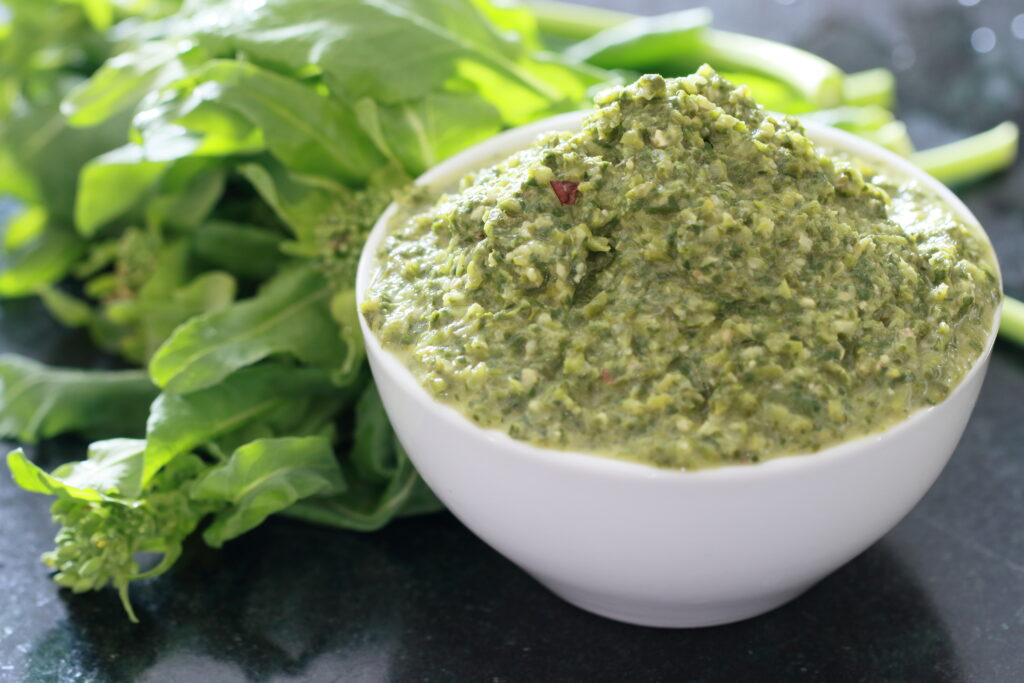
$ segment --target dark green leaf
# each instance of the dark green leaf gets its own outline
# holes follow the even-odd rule
[[[377,145],[388,157],[397,162],[414,175],[418,175],[454,153],[494,135],[503,128],[502,116],[495,107],[475,94],[465,93],[437,93],[413,101],[394,105],[380,105],[367,97],[356,104],[356,111],[361,125],[370,134]],[[452,125],[457,120],[459,125]]]
[[[156,353],[149,366],[151,376],[157,384],[172,393],[188,393],[214,385],[236,370],[275,354],[290,354],[307,364],[334,370],[342,364],[345,350],[328,306],[332,291],[323,276],[314,267],[301,267],[284,273],[268,283],[260,293],[251,299],[237,303],[225,310],[196,317],[179,327]]]
[[[240,370],[214,386],[185,395],[163,393],[153,402],[147,427],[147,454],[143,485],[164,465],[178,456],[214,439],[260,419],[282,406],[299,398],[330,397],[337,392],[322,372],[274,364],[265,364]]]
[[[298,81],[241,61],[213,60],[193,76],[201,88],[217,94],[215,101],[240,113],[261,129],[268,149],[293,171],[357,182],[364,182],[373,170],[383,162],[383,158],[366,135],[360,130],[353,111],[340,100],[329,98]]]
[[[170,162],[156,162],[147,160],[142,147],[137,145],[127,145],[107,153],[89,162],[82,170],[75,208],[75,225],[83,236],[92,236],[109,221],[120,216],[140,203],[154,189]]]
[[[89,447],[86,460],[64,464],[53,471],[52,477],[75,489],[90,489],[104,495],[115,495],[126,498],[138,498],[141,494],[141,484],[143,469],[143,461],[146,444],[144,440],[119,438],[93,442]]]
[[[203,535],[206,544],[217,547],[259,525],[268,517],[312,495],[344,490],[344,480],[328,439],[320,437],[289,438],[256,440],[237,449],[228,461],[208,471],[196,481],[191,490],[193,499],[229,504],[228,509],[218,513]]]
[[[94,128],[82,129],[70,127],[59,111],[59,102],[55,100],[43,106],[27,108],[0,127],[0,148],[6,148],[11,159],[15,161],[24,186],[27,177],[37,193],[33,200],[46,208],[52,225],[70,225],[74,214],[75,196],[79,171],[85,163],[97,156],[127,142],[128,116],[117,116]]]
[[[187,494],[192,481],[207,466],[193,454],[179,458],[161,471],[144,492],[140,486],[142,447],[142,441],[118,440],[92,444],[89,460],[60,467],[51,476],[28,461],[20,450],[8,455],[8,464],[15,481],[26,490],[58,496],[51,509],[54,522],[61,526],[55,540],[56,549],[43,555],[43,562],[54,570],[53,581],[77,593],[89,590],[97,590],[111,584],[117,589],[125,609],[133,621],[137,621],[128,599],[128,586],[132,581],[161,574],[171,566],[181,554],[182,543],[206,514],[218,508],[216,504],[190,499]],[[142,572],[136,557],[136,553],[157,553],[164,556],[156,566]],[[108,495],[104,490],[116,490],[119,495]]]
[[[17,297],[33,295],[40,288],[59,282],[68,272],[84,251],[85,247],[83,241],[71,231],[51,226],[24,245],[9,253],[0,252],[0,297]]]
[[[369,384],[357,404],[354,443],[348,459],[343,461],[348,486],[345,490],[328,496],[317,496],[301,501],[286,511],[287,515],[317,523],[364,531],[374,530],[383,526],[396,516],[407,514],[421,514],[442,509],[440,504],[423,482],[395,438],[375,387]]]
[[[176,41],[152,41],[141,44],[137,49],[122,53],[110,59],[85,82],[70,92],[62,104],[62,111],[71,125],[82,127],[93,126],[106,120],[112,116],[135,106],[145,93],[157,82],[169,82],[184,75],[184,69],[178,60],[181,45]]]
[[[239,277],[257,280],[265,280],[270,278],[284,262],[286,258],[281,251],[282,234],[256,225],[250,225],[226,221],[211,221],[203,224],[196,232],[194,249],[199,257],[217,267],[222,268]]]
[[[560,99],[563,94],[524,68],[525,52],[515,39],[498,31],[466,0],[435,0],[427,4],[416,0],[391,0],[385,3],[366,0],[269,0],[247,12],[237,12],[230,1],[197,5],[195,26],[199,42],[215,54],[243,53],[256,63],[294,74],[308,72],[311,64],[319,68],[332,91],[351,98],[371,97],[392,104],[420,97],[458,76],[499,81],[517,94],[549,101]],[[401,44],[401,48],[382,53],[382,46]],[[471,63],[478,68],[468,75],[466,66]]]
[[[179,229],[193,229],[209,217],[224,192],[227,172],[216,161],[203,158],[186,158],[172,165],[161,180],[157,193],[145,206],[145,220],[148,225],[170,226]]]
[[[105,496],[89,489],[78,489],[70,486],[49,474],[27,459],[22,449],[19,448],[7,454],[7,464],[15,483],[23,489],[32,492],[89,501],[97,501],[104,500]]]
[[[363,479],[373,483],[386,483],[394,477],[399,467],[398,453],[395,447],[395,437],[375,385],[370,385],[363,392],[356,406],[357,419],[355,429],[353,446],[349,454],[349,460]]]
[[[87,370],[49,367],[24,357],[8,354],[0,356],[0,435],[31,443],[60,434],[71,432],[94,437],[140,434],[146,420],[148,406],[157,393],[144,371],[134,370],[115,371]]]
[[[239,166],[238,171],[250,182],[260,195],[273,209],[301,242],[312,243],[316,241],[317,234],[331,224],[343,222],[359,204],[359,194],[339,184],[297,175],[270,159],[259,164],[251,163]]]
[[[207,87],[197,90],[190,81],[184,81],[174,88],[164,91],[156,104],[146,103],[134,119],[138,136],[148,158],[155,160],[175,160],[191,157],[223,157],[258,153],[266,149],[262,130],[243,114],[212,99],[220,96],[220,89]]]
[[[348,478],[349,487],[345,492],[329,496],[315,496],[300,501],[281,513],[287,516],[319,524],[360,531],[373,531],[381,528],[393,519],[400,516],[436,512],[444,508],[419,476],[401,447],[395,444],[398,460],[396,472],[390,481],[384,486],[374,486]]]
[[[117,265],[114,273],[104,273],[87,282],[86,292],[89,296],[105,299],[99,315],[95,316],[91,330],[97,343],[138,363],[145,363],[176,327],[195,315],[226,308],[235,296],[235,281],[229,274],[210,270],[194,277],[189,242],[184,237],[165,241],[158,232],[129,229],[119,238],[116,251]]]
[[[25,490],[59,497],[90,501],[109,500],[116,498],[138,498],[141,494],[141,483],[145,445],[144,440],[120,438],[94,442],[89,447],[86,460],[63,464],[49,474],[28,460],[20,448],[8,454],[7,462],[15,482]]]
[[[38,289],[38,294],[46,308],[53,317],[63,325],[70,328],[76,328],[86,326],[94,320],[94,313],[91,307],[84,301],[56,287],[49,286]]]

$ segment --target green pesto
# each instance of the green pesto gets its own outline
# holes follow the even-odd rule
[[[669,80],[650,75],[602,94],[580,133],[548,133],[528,149],[463,181],[461,190],[409,208],[394,224],[362,310],[384,345],[404,358],[422,385],[478,423],[539,446],[615,457],[670,468],[694,469],[806,453],[881,429],[947,396],[983,351],[1001,294],[988,244],[919,185],[816,150],[795,120],[773,117],[707,66],[689,77]],[[552,179],[579,182],[577,203],[563,206],[549,184]]]

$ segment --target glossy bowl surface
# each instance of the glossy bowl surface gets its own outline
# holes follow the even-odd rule
[[[391,423],[419,472],[445,505],[473,532],[558,595],[583,609],[624,622],[663,627],[697,627],[731,622],[761,614],[792,599],[874,543],[906,515],[934,482],[957,445],[981,387],[998,324],[998,310],[987,347],[962,382],[941,404],[921,410],[887,430],[810,454],[782,457],[762,463],[690,472],[672,471],[592,455],[543,449],[480,427],[453,408],[435,401],[396,356],[383,349],[360,314],[370,366]],[[584,112],[574,112],[508,131],[452,157],[416,181],[439,191],[454,184],[460,177],[527,146],[544,131],[578,129]],[[952,192],[902,158],[850,134],[820,125],[804,124],[814,142],[878,163],[918,180],[941,196],[966,221],[978,227],[978,221]],[[361,302],[377,266],[379,249],[395,206],[385,211],[370,235],[358,267],[356,297]]]

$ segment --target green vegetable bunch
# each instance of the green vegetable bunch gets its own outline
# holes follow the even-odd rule
[[[368,229],[397,189],[438,161],[507,127],[580,107],[607,73],[544,53],[530,13],[471,1],[268,0],[262,3],[193,0],[155,22],[125,19],[102,31],[129,4],[143,15],[162,14],[163,5],[137,2],[111,5],[103,23],[95,21],[96,3],[76,7],[82,34],[107,58],[89,77],[57,82],[70,67],[50,71],[52,90],[39,98],[30,93],[39,71],[12,78],[11,114],[0,125],[3,192],[19,202],[3,236],[0,297],[38,295],[58,321],[88,330],[98,346],[148,370],[92,372],[44,366],[17,356],[0,357],[0,433],[30,442],[72,431],[96,439],[84,460],[45,474],[17,450],[7,458],[16,481],[26,489],[58,496],[52,514],[62,526],[55,551],[46,557],[58,583],[79,592],[113,584],[126,599],[129,582],[165,571],[179,555],[182,540],[204,521],[203,540],[217,547],[277,513],[351,529],[373,530],[396,516],[440,509],[395,439],[369,378],[355,312],[354,267]],[[64,2],[13,7],[12,27],[41,9],[64,13]],[[36,64],[48,47],[5,44]],[[163,555],[156,567],[143,571],[134,558],[144,551]],[[84,45],[85,37],[65,33],[53,41]]]
[[[585,106],[593,89],[638,70],[684,74],[706,61],[745,84],[770,108],[818,118],[909,154],[905,127],[891,115],[892,75],[882,69],[845,76],[836,66],[792,47],[711,29],[709,12],[697,10],[651,19],[554,3],[523,6],[472,0],[7,0],[10,15],[0,27],[0,201],[8,213],[0,239],[0,298],[38,296],[61,324],[87,330],[98,346],[145,370],[89,371],[50,367],[16,356],[0,356],[0,435],[30,443],[68,432],[94,439],[86,458],[46,474],[17,449],[7,457],[15,481],[25,489],[56,496],[57,548],[44,558],[60,584],[78,592],[114,585],[133,619],[127,591],[130,582],[162,573],[176,561],[185,538],[201,527],[205,542],[217,547],[277,514],[349,529],[373,530],[397,516],[440,509],[394,437],[367,371],[354,303],[354,266],[368,229],[397,189],[441,159],[511,126]],[[950,182],[971,179],[1009,164],[1016,149],[1016,128],[1006,124],[971,141],[913,157]],[[161,559],[149,569],[140,566],[140,553],[157,553]]]

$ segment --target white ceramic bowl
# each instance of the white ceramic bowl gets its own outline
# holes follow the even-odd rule
[[[981,387],[998,322],[998,318],[984,352],[959,386],[940,404],[920,411],[888,430],[808,455],[782,457],[764,463],[690,472],[672,471],[591,455],[538,448],[494,430],[484,430],[452,408],[434,400],[397,357],[385,351],[360,315],[370,365],[390,420],[419,472],[445,505],[475,534],[561,597],[582,608],[621,621],[660,627],[710,626],[755,616],[789,601],[875,542],[911,510],[938,476],[960,438]],[[542,131],[579,129],[582,113],[571,113],[505,132],[451,158],[419,178],[418,183],[441,189],[453,185],[461,176],[529,145]],[[977,220],[949,190],[899,157],[847,133],[811,123],[805,125],[812,140],[892,168],[935,190],[964,220],[977,225]],[[393,206],[384,213],[370,235],[358,267],[356,298],[360,303],[377,268],[377,256]]]

